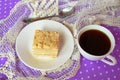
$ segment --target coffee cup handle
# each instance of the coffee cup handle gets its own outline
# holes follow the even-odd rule
[[[106,58],[101,59],[101,61],[109,65],[113,65],[112,66],[116,64],[117,62],[115,58],[113,56],[109,55],[105,57],[110,60],[112,61],[109,61],[105,59]]]

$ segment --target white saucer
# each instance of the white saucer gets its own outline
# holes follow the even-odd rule
[[[58,22],[50,20],[39,20],[41,21],[37,21],[29,24],[24,28],[23,29],[18,36],[16,40],[16,51],[18,56],[23,63],[28,66],[32,68],[45,71],[47,70],[51,70],[57,68],[62,65],[71,57],[74,47],[74,42],[73,37],[71,33],[67,27],[62,24]],[[60,36],[60,48],[58,57],[55,59],[50,59],[50,60],[37,58],[32,55],[32,48],[34,33],[35,30],[39,30],[37,29],[51,31],[55,31],[59,32]]]

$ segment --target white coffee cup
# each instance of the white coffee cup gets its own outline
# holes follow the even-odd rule
[[[117,63],[116,59],[112,56],[110,55],[112,52],[115,46],[115,39],[112,33],[106,28],[99,25],[89,25],[87,26],[86,26],[80,29],[80,30],[77,36],[77,42],[78,48],[82,56],[89,60],[100,60],[105,63],[111,65],[115,65]],[[110,44],[111,44],[109,49],[105,54],[101,55],[95,55],[91,54],[83,49],[80,44],[79,42],[81,35],[85,32],[89,30],[97,30],[103,33],[109,38]]]

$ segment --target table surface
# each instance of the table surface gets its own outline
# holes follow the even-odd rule
[[[118,63],[114,66],[110,66],[100,61],[91,61],[86,59],[82,57],[81,58],[80,65],[81,63],[80,69],[79,69],[77,74],[73,77],[68,80],[119,80],[120,76],[120,45],[119,47],[120,43],[120,29],[116,27],[109,28],[109,30],[114,34],[116,41],[116,45],[114,50],[111,55],[112,55],[116,58],[117,62]],[[0,0],[0,19],[4,19],[9,15],[10,11],[15,5],[18,1],[21,1],[19,0]],[[109,27],[108,25],[107,28]],[[105,26],[104,24],[103,26]],[[0,64],[2,64],[1,62]]]

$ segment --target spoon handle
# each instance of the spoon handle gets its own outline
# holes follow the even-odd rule
[[[42,17],[32,18],[24,19],[23,22],[28,23],[40,20],[50,18],[55,17],[59,17],[59,15],[53,15],[51,16]]]

